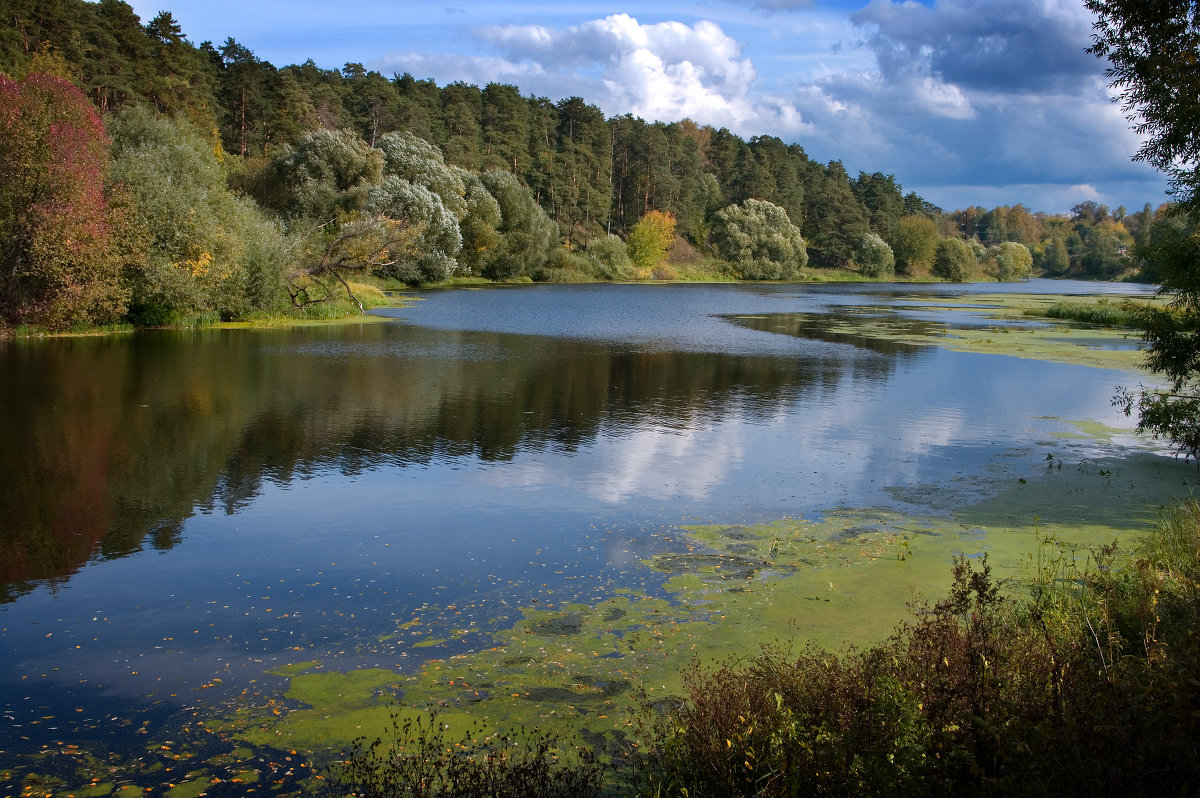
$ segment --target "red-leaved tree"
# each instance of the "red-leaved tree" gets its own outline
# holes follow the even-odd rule
[[[0,76],[0,325],[31,324],[54,330],[80,323],[106,323],[119,317],[125,308],[119,277],[120,259],[111,244],[113,218],[105,198],[104,178],[109,142],[98,114],[79,89],[66,80],[42,73],[17,81]]]

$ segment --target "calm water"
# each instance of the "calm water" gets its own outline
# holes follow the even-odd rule
[[[1066,417],[1129,426],[1108,404],[1115,385],[1137,380],[1121,373],[826,335],[820,319],[834,313],[887,314],[914,325],[992,323],[970,313],[930,314],[919,305],[947,287],[677,286],[543,286],[433,292],[386,323],[288,330],[172,332],[0,344],[0,770],[49,740],[104,735],[119,741],[135,729],[236,696],[267,669],[288,662],[321,658],[331,667],[411,667],[421,660],[488,644],[475,632],[433,651],[379,639],[418,611],[450,630],[473,630],[530,602],[595,601],[619,587],[659,588],[638,559],[662,544],[659,533],[683,522],[769,519],[838,507],[894,504],[888,487],[935,483],[979,471],[1006,449],[1047,442]],[[1006,290],[1065,292],[1130,291],[1129,286],[1034,282]],[[995,284],[952,291],[1005,291]]]

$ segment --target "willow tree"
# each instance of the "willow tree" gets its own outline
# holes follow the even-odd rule
[[[713,238],[719,253],[733,264],[743,278],[753,280],[783,280],[797,278],[808,261],[805,242],[796,226],[792,224],[784,209],[767,201],[748,199],[741,203],[726,207],[717,213],[714,220]]]

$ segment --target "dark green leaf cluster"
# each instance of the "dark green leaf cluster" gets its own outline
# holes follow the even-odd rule
[[[1180,207],[1156,220],[1138,242],[1138,252],[1170,301],[1169,309],[1145,309],[1139,314],[1150,370],[1166,379],[1166,387],[1120,392],[1113,402],[1130,414],[1137,409],[1140,429],[1168,439],[1177,451],[1200,462],[1200,233],[1196,227],[1200,222],[1200,4],[1192,0],[1085,0],[1085,5],[1097,15],[1091,52],[1109,61],[1108,75],[1135,129],[1145,140],[1136,157],[1171,175]]]

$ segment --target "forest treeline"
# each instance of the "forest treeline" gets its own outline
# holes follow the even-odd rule
[[[1032,273],[1111,279],[1138,274],[1143,265],[1136,255],[1158,224],[1170,225],[1163,208],[1130,212],[1084,201],[1068,215],[1036,214],[1022,205],[943,211],[881,171],[850,176],[840,161],[812,161],[801,146],[770,136],[742,137],[688,120],[652,123],[629,115],[608,118],[584,99],[523,96],[514,85],[438,84],[405,74],[389,78],[355,63],[333,71],[312,63],[275,67],[235,40],[193,45],[167,10],[145,23],[121,0],[13,0],[0,26],[0,320],[9,328],[24,324],[53,329],[121,321],[150,325],[297,312],[337,315],[378,297],[379,280],[413,284],[474,277],[498,280],[883,278],[1020,279]]]

